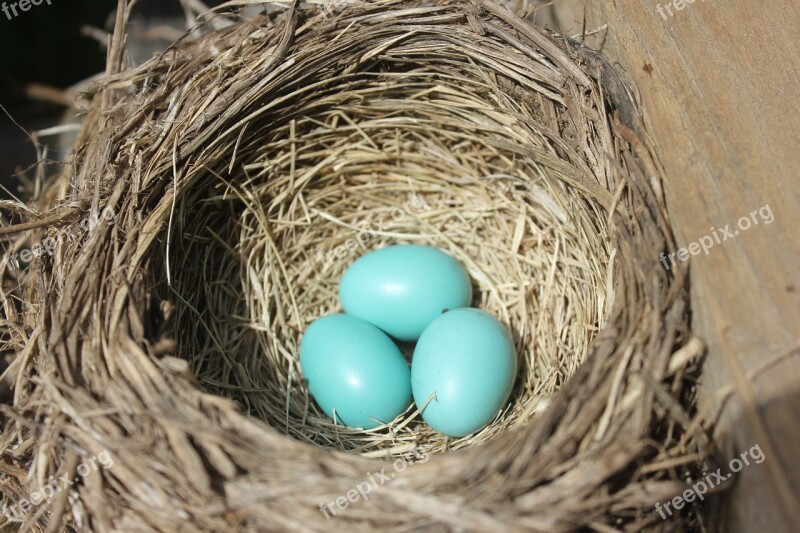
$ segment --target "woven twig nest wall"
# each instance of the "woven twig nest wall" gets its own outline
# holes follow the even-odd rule
[[[389,0],[331,10],[291,7],[189,37],[141,67],[124,71],[119,33],[110,50],[110,74],[98,85],[72,161],[16,230],[25,232],[15,246],[51,236],[58,245],[24,269],[4,270],[4,342],[16,355],[4,375],[14,394],[4,410],[5,492],[21,499],[56,475],[79,481],[20,518],[29,526],[121,531],[328,530],[503,530],[640,529],[661,521],[651,506],[675,493],[683,468],[702,458],[686,429],[692,407],[687,365],[698,350],[689,343],[686,278],[659,266],[660,251],[675,249],[660,192],[658,173],[632,106],[612,72],[581,46],[540,30],[491,1],[443,3]],[[513,331],[521,368],[508,408],[476,435],[454,440],[431,431],[413,408],[375,431],[337,427],[313,404],[299,369],[297,349],[302,332],[315,317],[340,310],[336,285],[346,266],[368,250],[403,242],[430,244],[451,253],[466,266],[474,283],[475,304],[501,318]],[[114,465],[76,478],[77,466],[105,451]]]

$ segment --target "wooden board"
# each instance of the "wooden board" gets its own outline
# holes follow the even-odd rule
[[[703,251],[673,268],[691,268],[693,329],[709,346],[700,389],[700,404],[719,404],[726,391],[734,391],[714,431],[722,444],[723,473],[730,459],[758,444],[766,459],[731,476],[731,489],[716,500],[705,525],[712,531],[795,531],[800,525],[800,320],[800,222],[800,54],[800,4],[795,0],[774,0],[765,4],[748,0],[677,0],[680,10],[665,0],[563,0],[537,13],[535,18],[571,37],[586,30],[602,29],[585,40],[590,47],[603,45],[605,55],[622,70],[641,101],[647,127],[666,172],[665,186],[670,212],[680,244],[685,246],[709,236],[714,242],[707,255]],[[737,227],[741,217],[749,217],[754,211],[759,223],[745,230]],[[664,268],[654,256],[652,268]],[[758,374],[769,361],[780,361]],[[720,230],[730,223],[727,234]]]

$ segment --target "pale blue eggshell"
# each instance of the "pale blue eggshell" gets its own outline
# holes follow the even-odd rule
[[[474,308],[453,309],[434,320],[423,332],[414,351],[411,370],[412,390],[416,405],[421,408],[432,394],[437,393],[422,412],[423,419],[436,431],[454,437],[460,437],[478,431],[494,419],[509,398],[517,374],[517,359],[513,342],[507,327],[488,313]]]
[[[408,407],[411,401],[410,370],[400,350],[388,336],[374,325],[355,317],[342,314],[335,314],[322,317],[312,322],[303,335],[300,346],[300,364],[310,392],[317,403],[327,415],[333,418],[335,408],[337,421],[347,426],[369,429],[391,421]]]
[[[468,274],[460,263],[447,254],[435,248],[417,245],[395,245],[366,254],[354,262],[344,274],[339,287],[340,298],[346,313],[370,322],[400,341],[415,341],[428,324],[445,310],[469,306],[473,294]]]

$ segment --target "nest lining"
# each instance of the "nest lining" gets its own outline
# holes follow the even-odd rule
[[[204,389],[235,399],[251,413],[301,440],[370,455],[382,450],[406,455],[421,446],[425,450],[452,450],[479,442],[506,428],[524,424],[574,372],[586,355],[606,304],[607,263],[611,253],[609,240],[588,204],[577,200],[571,187],[551,178],[536,161],[486,144],[487,135],[511,145],[540,145],[540,151],[551,150],[531,121],[511,121],[508,116],[530,116],[522,105],[493,109],[484,104],[497,86],[471,83],[478,71],[456,77],[432,64],[399,75],[388,63],[372,68],[387,75],[352,75],[334,84],[347,83],[349,95],[297,100],[285,123],[251,127],[250,142],[240,142],[238,158],[252,153],[253,162],[241,164],[247,176],[240,179],[209,175],[210,187],[199,188],[176,208],[175,236],[169,251],[175,273],[171,287],[181,297],[178,353],[185,354]],[[411,409],[388,427],[368,432],[335,426],[314,404],[302,379],[297,357],[300,335],[314,318],[341,310],[337,294],[338,282],[347,266],[360,255],[391,243],[419,242],[444,249],[466,265],[475,283],[475,305],[493,313],[513,329],[522,370],[512,406],[481,434],[453,441],[429,429]],[[451,109],[469,110],[464,117],[452,116]]]

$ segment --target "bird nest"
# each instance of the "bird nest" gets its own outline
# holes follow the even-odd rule
[[[128,531],[350,529],[509,530],[640,529],[661,520],[651,506],[675,493],[679,466],[697,464],[699,446],[686,427],[692,410],[689,378],[698,348],[690,339],[685,275],[658,267],[659,252],[675,248],[661,195],[659,172],[633,106],[618,79],[598,56],[570,41],[543,31],[490,0],[452,3],[386,0],[331,9],[292,6],[193,33],[139,68],[123,68],[123,10],[109,51],[109,73],[95,88],[71,164],[53,179],[34,207],[18,208],[16,249],[47,239],[52,245],[23,270],[4,262],[2,331],[7,353],[15,354],[4,375],[14,397],[3,407],[8,499],[24,499],[54,476],[78,481],[12,518],[28,525]],[[340,310],[337,283],[348,264],[367,251],[398,243],[426,244],[445,250],[465,265],[473,282],[474,303],[510,325],[519,358],[519,374],[509,403],[486,428],[468,437],[450,438],[429,429],[413,406],[395,420],[369,431],[335,425],[312,401],[298,363],[299,340],[312,319]],[[83,476],[79,469],[100,456],[105,463]]]

